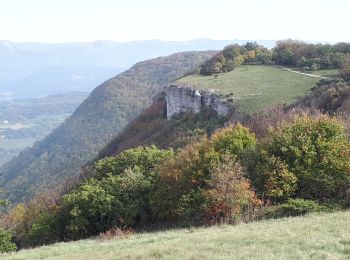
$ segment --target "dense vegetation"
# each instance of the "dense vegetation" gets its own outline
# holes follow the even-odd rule
[[[259,45],[255,42],[247,42],[246,44],[241,46],[237,44],[228,45],[220,52],[215,55],[209,60],[202,65],[200,69],[200,74],[205,75],[211,75],[216,74],[222,72],[227,72],[231,71],[237,67],[242,64],[271,64],[272,60],[272,52],[268,49],[261,45]]]
[[[282,41],[278,41],[273,51],[273,60],[278,64],[290,66],[299,68],[305,70],[316,70],[323,69],[340,68],[342,65],[346,57],[350,56],[350,43],[338,43],[333,45],[329,44],[309,44],[301,41],[289,40],[284,40]]]
[[[243,45],[234,44],[226,46],[223,51],[219,52],[212,58],[202,65],[199,73],[203,75],[212,75],[214,74],[228,72],[243,64],[276,64],[289,66],[298,68],[303,70],[314,71],[322,69],[336,69],[341,68],[346,59],[349,60],[350,50],[350,43],[338,43],[333,45],[329,44],[312,44],[300,41],[292,40],[280,40],[282,41],[277,41],[276,46],[271,50],[259,45],[255,42],[248,42]]]
[[[303,112],[297,113],[286,111],[283,121],[276,122],[276,126],[267,130],[265,136],[260,134],[265,130],[266,125],[247,120],[246,127],[239,123],[219,129],[208,138],[205,134],[196,142],[192,143],[177,151],[170,149],[160,149],[153,146],[140,147],[124,151],[113,157],[106,157],[97,161],[89,167],[81,183],[71,189],[61,198],[46,194],[45,199],[34,201],[27,205],[20,204],[11,210],[3,220],[5,227],[12,227],[18,245],[22,247],[44,244],[53,242],[80,239],[106,232],[110,229],[117,228],[124,230],[167,225],[193,225],[250,221],[262,218],[304,214],[313,211],[329,211],[336,208],[345,208],[350,205],[348,188],[350,184],[350,145],[342,122],[324,115]],[[258,135],[251,131],[247,126],[251,126]]]
[[[3,192],[2,196],[12,202],[16,202],[30,199],[36,191],[48,186],[55,186],[67,177],[77,175],[81,166],[96,156],[99,150],[111,140],[130,120],[134,119],[141,110],[151,103],[152,96],[163,87],[199,65],[211,56],[214,52],[187,52],[138,63],[129,70],[107,81],[95,89],[92,93],[64,123],[57,128],[48,136],[44,140],[37,143],[31,149],[24,151],[17,157],[5,165],[1,170],[0,186]]]
[[[348,111],[349,106],[350,90],[350,84],[346,82],[337,80],[333,80],[331,81],[327,80],[323,80],[317,84],[311,90],[307,95],[298,100],[297,104],[306,107],[313,107],[317,109],[321,110],[330,114],[334,114],[340,112],[344,110]]]

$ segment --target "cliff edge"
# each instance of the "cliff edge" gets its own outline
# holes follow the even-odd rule
[[[206,91],[195,89],[190,86],[180,85],[173,85],[168,86],[165,90],[165,94],[167,114],[167,119],[171,119],[173,115],[183,112],[191,111],[195,113],[199,113],[203,107],[209,107],[216,111],[218,115],[223,116],[228,116],[232,115],[233,111],[233,106],[223,100],[217,95],[212,91]]]

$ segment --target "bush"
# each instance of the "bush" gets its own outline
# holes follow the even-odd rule
[[[4,253],[16,250],[17,249],[16,245],[12,242],[11,243],[12,237],[13,235],[9,232],[5,230],[1,229],[0,230],[0,253]]]
[[[284,123],[271,131],[270,135],[262,145],[261,152],[261,161],[257,169],[261,175],[265,194],[275,201],[285,200],[292,197],[323,201],[335,199],[344,199],[347,195],[347,188],[350,183],[350,147],[342,124],[334,118],[330,118],[326,116],[310,117],[305,115],[297,118],[292,123]]]
[[[311,200],[297,199],[290,199],[285,203],[279,205],[275,213],[279,216],[297,216],[304,215],[311,212],[329,211],[330,209],[325,206],[321,205],[316,202]]]

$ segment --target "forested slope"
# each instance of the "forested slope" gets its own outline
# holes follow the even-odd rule
[[[35,144],[32,148],[25,151],[8,163],[1,169],[0,184],[3,193],[1,195],[13,202],[28,200],[39,190],[57,185],[67,177],[78,173],[81,166],[96,156],[99,150],[107,144],[117,133],[121,131],[128,122],[136,117],[146,106],[150,104],[153,96],[163,87],[197,67],[216,52],[211,51],[206,52],[185,52],[138,63],[129,70],[105,82],[95,89],[91,94],[64,123],[52,132],[47,138]]]

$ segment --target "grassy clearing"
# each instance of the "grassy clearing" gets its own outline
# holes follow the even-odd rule
[[[350,259],[350,212],[338,212],[334,213],[310,215],[305,217],[301,217],[264,221],[233,226],[226,225],[208,228],[197,228],[176,230],[154,233],[137,234],[126,238],[116,238],[109,240],[85,240],[67,243],[61,243],[29,250],[24,250],[4,256],[4,259],[234,259],[346,259]]]
[[[191,75],[178,80],[176,83],[194,86],[199,89],[214,89],[216,93],[225,97],[236,105],[241,113],[248,114],[259,109],[281,103],[290,104],[299,97],[304,95],[321,79],[298,74],[273,66],[243,65],[230,72],[221,74],[217,76],[211,76]],[[325,70],[321,73],[327,73]]]

